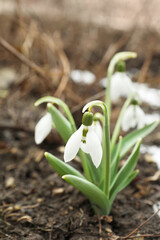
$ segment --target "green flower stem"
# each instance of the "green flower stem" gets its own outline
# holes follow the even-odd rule
[[[127,108],[130,104],[133,98],[133,95],[130,95],[125,102],[122,108],[117,121],[112,135],[111,144],[111,154],[113,150],[116,142],[119,135],[121,125],[123,116],[124,116],[124,112],[125,112]]]
[[[103,151],[105,148],[104,157],[106,154],[106,158],[103,157],[102,162],[103,167],[104,171],[104,192],[107,198],[108,199],[109,199],[109,195],[110,181],[110,164],[111,160],[110,145],[110,132],[109,117],[108,110],[106,105],[104,102],[97,100],[91,102],[87,104],[86,104],[82,110],[82,112],[85,112],[88,108],[90,112],[92,108],[92,107],[96,106],[101,108],[104,114],[104,133],[102,145],[103,147]]]
[[[104,168],[105,172],[104,177],[104,193],[106,194],[107,198],[108,199],[109,199],[109,195],[110,181],[110,165],[111,161],[110,144],[110,134],[109,117],[107,107],[104,103],[103,106],[104,104],[104,115],[105,119],[104,124],[104,136],[103,141],[104,147],[106,150],[105,152],[106,158],[104,162]]]
[[[107,106],[108,110],[109,119],[110,119],[111,105],[110,93],[111,83],[111,78],[113,74],[116,64],[121,60],[126,60],[132,58],[136,58],[137,56],[138,55],[134,52],[121,52],[116,54],[115,54],[111,60],[108,68],[107,75],[107,82],[106,95],[105,102]]]

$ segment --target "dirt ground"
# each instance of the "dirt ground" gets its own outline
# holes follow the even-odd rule
[[[63,148],[64,144],[57,133],[53,131],[40,147],[34,144],[34,128],[36,123],[45,111],[45,106],[34,108],[34,102],[42,96],[51,95],[59,97],[68,104],[72,111],[78,127],[81,120],[81,108],[89,98],[104,100],[104,92],[99,83],[100,79],[105,76],[108,63],[110,59],[117,51],[129,50],[138,52],[138,60],[127,61],[127,69],[135,68],[140,70],[133,81],[146,82],[151,86],[160,88],[160,75],[159,60],[160,52],[159,35],[155,32],[146,32],[136,28],[129,32],[113,31],[91,25],[86,25],[75,22],[63,21],[51,22],[47,21],[39,22],[35,19],[25,19],[18,13],[14,16],[1,16],[0,23],[0,69],[13,69],[16,73],[12,81],[5,81],[5,86],[1,87],[0,96],[0,167],[0,239],[6,240],[11,239],[15,240],[68,239],[86,239],[90,240],[99,239],[160,239],[160,219],[157,215],[153,215],[152,205],[160,198],[160,179],[149,180],[157,171],[156,164],[145,161],[148,157],[141,155],[137,168],[141,169],[138,177],[123,191],[117,196],[109,217],[98,218],[93,212],[87,199],[77,190],[65,183],[51,167],[43,156],[44,152],[48,151],[63,159]],[[96,75],[97,79],[95,83],[89,86],[73,83],[69,77],[70,69],[89,69]],[[150,145],[155,144],[160,146],[160,127],[143,141]],[[112,129],[122,102],[120,101],[118,105],[114,105],[112,119]],[[73,166],[81,170],[79,162],[72,161]],[[142,224],[144,225],[128,237],[128,235]],[[150,111],[149,107],[145,105],[145,109]],[[7,46],[6,41],[12,44]]]

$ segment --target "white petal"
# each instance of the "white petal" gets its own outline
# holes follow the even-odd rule
[[[88,151],[87,144],[82,142],[81,141],[80,147],[83,151],[84,152],[88,154],[89,154],[89,149]]]
[[[87,134],[86,143],[86,145],[87,149],[91,156],[93,162],[96,168],[98,168],[101,162],[102,158],[102,147],[99,139],[95,132],[91,129],[90,128]]]
[[[121,73],[123,74],[122,78],[123,84],[123,89],[122,96],[127,97],[131,94],[134,90],[133,84],[131,80],[127,74],[125,73]]]
[[[111,100],[115,102],[117,101],[119,97],[123,96],[124,97],[128,97],[126,96],[130,95],[133,90],[133,87],[131,79],[127,76],[125,72],[121,73],[123,72],[117,72],[115,73],[114,73],[111,79]]]
[[[101,123],[100,125],[99,121],[95,121],[97,122],[93,122],[92,126],[91,126],[93,130],[97,135],[101,143],[102,141],[102,137],[103,133]]]
[[[52,117],[50,113],[45,114],[41,119],[40,119],[35,128],[35,140],[36,144],[39,144],[43,142],[43,141],[48,135],[52,129],[52,123],[53,125]]]
[[[145,126],[145,114],[143,110],[137,105],[135,111],[136,109],[136,114],[137,124],[137,128],[141,128]]]
[[[143,110],[137,105],[131,105],[126,109],[126,113],[125,111],[124,116],[122,120],[122,127],[123,131],[127,131],[131,128],[135,128],[137,125],[137,128],[141,128],[145,126],[145,114]]]
[[[83,125],[81,125],[81,126],[77,131],[72,134],[72,135],[69,139],[65,147],[64,156],[64,161],[67,162],[72,160],[76,155],[77,154],[80,147],[82,137]]]
[[[126,110],[123,117],[122,122],[122,129],[123,131],[127,131],[131,128],[134,128],[136,125],[135,110],[133,105],[130,105]]]

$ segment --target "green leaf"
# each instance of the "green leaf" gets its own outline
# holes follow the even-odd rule
[[[122,142],[122,138],[120,135],[118,145],[116,151],[117,149],[115,156],[116,157],[112,160],[111,165],[111,182],[113,182],[113,180],[117,172],[120,159],[120,154]]]
[[[141,138],[135,146],[131,154],[128,158],[123,166],[122,166],[117,175],[115,178],[114,182],[112,184],[110,192],[110,197],[111,199],[113,194],[119,190],[119,188],[123,187],[123,183],[124,185],[127,178],[131,175],[137,163],[139,155],[141,143]]]
[[[117,194],[129,185],[136,176],[138,175],[139,171],[138,169],[136,170],[130,174],[128,178],[126,179],[125,180],[122,184],[120,184],[116,191],[111,195],[110,204],[111,206]]]
[[[53,105],[49,103],[47,106],[49,112],[52,116],[53,121],[56,128],[58,132],[64,141],[67,142],[70,137],[73,133],[70,122],[66,119],[58,109]]]
[[[84,176],[77,170],[73,167],[68,164],[67,164],[58,158],[51,154],[47,152],[46,151],[45,156],[46,158],[51,165],[54,169],[61,177],[66,174],[71,174],[79,177],[84,179]]]
[[[75,122],[67,104],[60,99],[55,97],[49,96],[41,98],[35,102],[35,106],[37,106],[43,103],[49,103],[56,104],[61,107],[64,111],[71,125],[71,127],[73,132],[76,131],[76,127]]]
[[[129,151],[132,146],[133,148],[133,145],[137,142],[139,138],[143,138],[149,134],[156,128],[159,123],[159,121],[156,121],[148,125],[143,128],[139,129],[133,131],[123,138],[122,142],[120,155],[120,159]],[[116,145],[112,154],[112,160],[115,156],[117,148],[117,145]]]
[[[85,195],[90,201],[92,203],[93,207],[98,214],[101,215],[108,214],[109,212],[109,202],[106,196],[103,191],[100,190],[97,186],[90,182],[85,179],[80,178],[76,176],[70,175],[64,175],[62,178],[67,182],[72,185]]]
[[[114,128],[113,135],[112,133],[111,146],[111,154],[113,150],[119,134],[120,130],[123,117],[125,112],[127,108],[130,104],[132,99],[133,99],[133,95],[132,95],[128,97],[123,106],[119,115],[118,119]]]

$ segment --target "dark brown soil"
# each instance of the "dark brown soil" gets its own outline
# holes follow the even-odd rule
[[[134,229],[151,217],[153,213],[152,204],[160,199],[160,180],[151,181],[146,179],[156,174],[157,169],[156,164],[145,161],[145,156],[141,156],[137,168],[140,168],[140,173],[136,179],[123,191],[118,195],[114,203],[109,217],[103,217],[100,219],[94,214],[89,202],[81,193],[63,181],[51,167],[43,156],[44,151],[48,151],[63,159],[60,146],[64,145],[57,133],[53,132],[40,146],[36,146],[34,142],[34,126],[38,120],[43,114],[45,106],[36,109],[33,105],[36,100],[41,97],[47,95],[53,95],[58,87],[58,81],[53,84],[52,88],[48,87],[46,82],[46,89],[37,75],[30,71],[25,79],[22,78],[22,73],[26,70],[23,65],[4,49],[0,48],[2,66],[14,66],[19,72],[17,81],[8,86],[9,94],[6,98],[0,98],[1,111],[0,116],[0,192],[0,239],[6,240],[10,239],[14,240],[69,239],[86,239],[90,240],[105,239],[118,239],[119,236],[126,236],[131,233]],[[60,97],[68,103],[72,110],[74,109],[74,116],[78,126],[80,123],[81,102],[102,90],[98,84],[99,79],[105,76],[106,66],[109,61],[102,61],[104,55],[110,44],[117,42],[119,38],[123,37],[124,33],[118,32],[113,32],[91,26],[85,26],[63,22],[59,23],[43,23],[39,31],[43,32],[45,25],[45,30],[54,33],[56,29],[60,33],[65,52],[70,62],[71,68],[75,68],[91,70],[97,75],[97,82],[91,86],[78,86],[70,81],[68,82],[66,87]],[[129,33],[130,36],[123,46],[119,47],[116,51],[127,50],[133,50],[138,52],[140,56],[138,60],[128,61],[127,67],[141,68],[147,56],[147,49],[151,34],[145,32],[142,40],[137,33],[137,41],[132,37],[132,33]],[[0,23],[4,23],[1,29],[1,35],[15,47],[19,49],[22,43],[22,29],[11,19],[3,17]],[[49,65],[59,68],[59,62],[55,60],[56,54],[52,57],[49,52],[47,58],[42,41],[36,39],[31,52],[30,58],[43,68],[51,69]],[[139,234],[143,236],[136,239],[160,239],[160,218],[155,215],[152,219],[142,226],[133,236]],[[158,47],[159,46],[155,45],[152,54],[151,68],[146,73],[146,80],[153,85],[160,86],[160,74],[157,60],[159,56]],[[149,144],[160,144],[159,135],[160,127],[145,140]],[[113,119],[113,124],[116,118],[118,109],[121,104],[119,102],[118,106],[114,106]],[[73,165],[81,170],[81,167],[79,163],[72,161]],[[8,32],[4,32],[7,26]],[[29,20],[24,21],[29,24]],[[157,40],[159,36],[155,34]],[[12,38],[16,35],[16,39]]]

